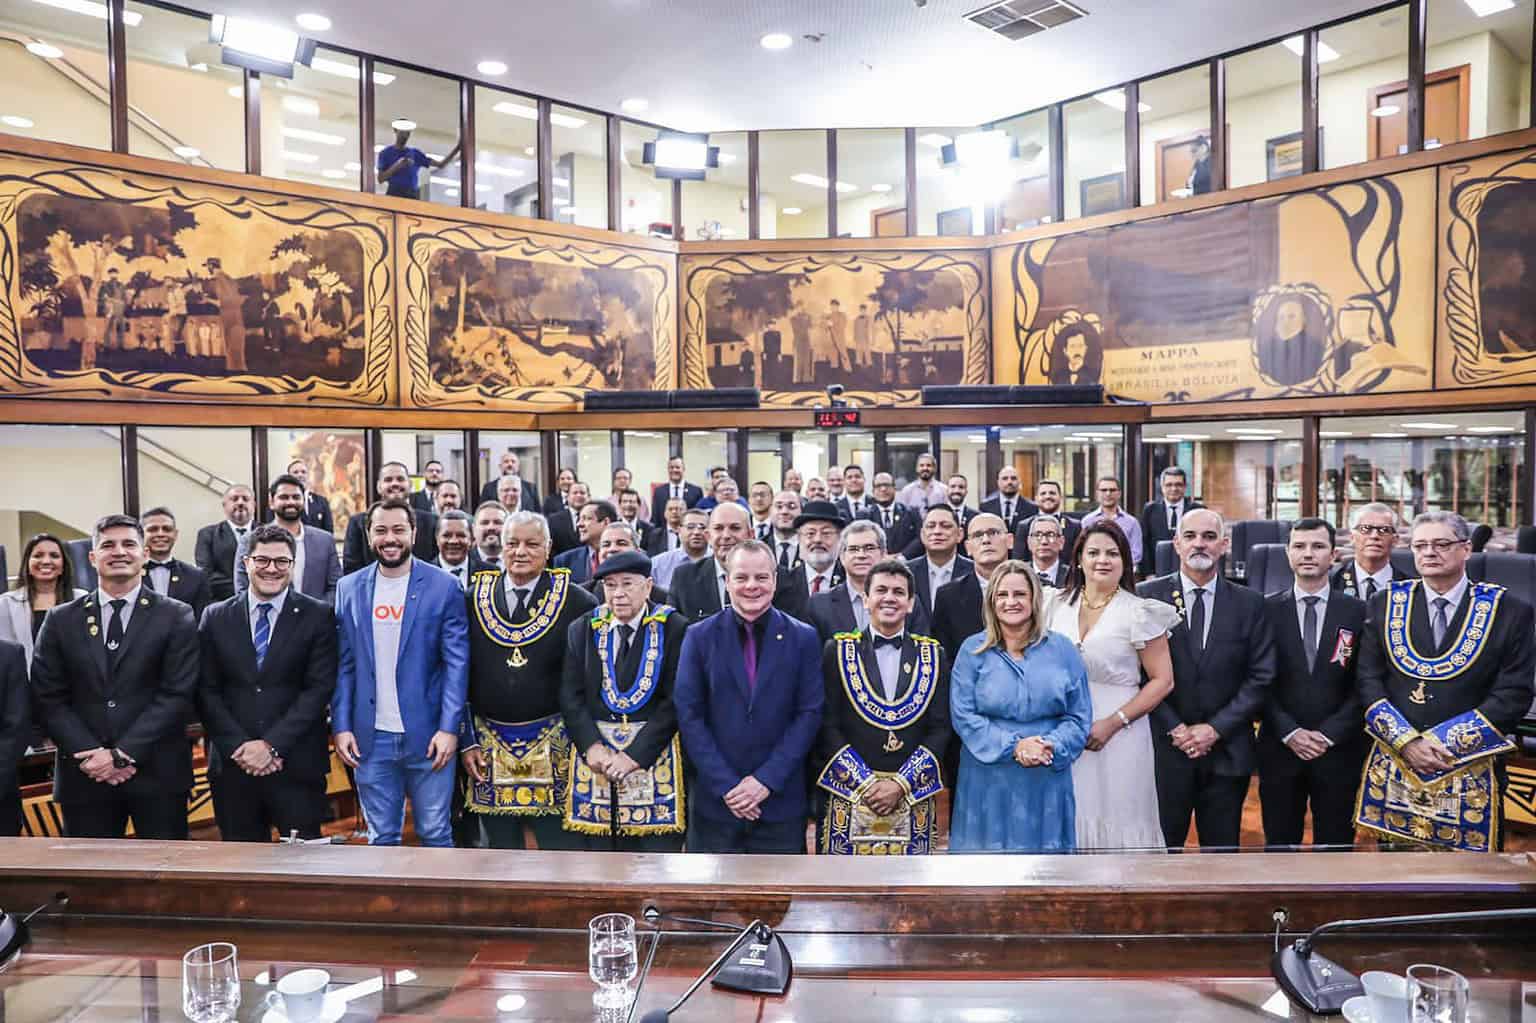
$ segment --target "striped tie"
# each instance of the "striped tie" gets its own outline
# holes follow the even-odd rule
[[[267,602],[261,602],[256,607],[259,617],[255,627],[253,639],[258,670],[262,667],[269,646],[270,636],[270,625],[269,616],[272,610],[272,605]]]

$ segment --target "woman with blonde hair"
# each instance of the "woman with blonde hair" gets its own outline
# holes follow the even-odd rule
[[[993,571],[983,598],[984,631],[963,640],[951,677],[951,716],[962,746],[950,841],[950,851],[1074,852],[1075,848],[1075,802],[1070,768],[1083,750],[1092,721],[1086,669],[1072,641],[1046,629],[1041,586],[1029,563],[1009,559]]]

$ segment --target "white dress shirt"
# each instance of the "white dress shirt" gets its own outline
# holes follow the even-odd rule
[[[245,527],[239,526],[226,518],[226,522],[232,530],[236,540],[236,551],[229,568],[231,580],[235,577],[238,565],[241,542],[249,532],[252,527],[249,523]]]
[[[517,589],[525,590],[526,598],[523,602],[525,610],[531,611],[532,607],[533,596],[540,580],[536,578],[531,582],[519,586],[514,583],[510,573],[505,573],[504,578],[504,584],[509,611],[516,613],[518,599]]]
[[[1374,573],[1368,573],[1357,560],[1354,564],[1354,573],[1357,586],[1357,596],[1362,600],[1368,600],[1368,594],[1369,588],[1367,580],[1375,580],[1377,593],[1387,589],[1393,580],[1392,566],[1389,560],[1381,569]]]
[[[471,560],[468,556],[457,566],[450,565],[439,555],[437,562],[438,567],[454,576],[462,589],[467,590],[469,574],[469,568]]]
[[[168,593],[168,588],[170,584],[171,570],[168,563],[158,565],[154,565],[150,568],[148,573],[152,587],[157,592],[163,594]]]
[[[1428,581],[1424,581],[1424,595],[1431,622],[1433,622],[1435,607],[1435,599],[1444,598],[1450,602],[1445,610],[1447,625],[1454,619],[1469,588],[1469,579],[1464,573],[1455,585],[1445,592],[1436,591]]]
[[[125,634],[143,588],[140,582],[131,591],[120,598],[113,598],[98,587],[96,597],[100,608],[102,644],[107,643],[106,636],[112,618],[113,610],[111,600],[118,599],[126,601],[118,613],[118,617]]]
[[[836,560],[822,572],[816,572],[808,562],[802,561],[801,566],[806,578],[807,593],[812,596],[829,591],[832,587],[832,578],[834,569],[836,565]],[[815,581],[820,578],[819,588]]]
[[[725,568],[720,563],[717,558],[715,561],[715,571],[720,605],[722,609],[726,608],[730,606],[726,583],[727,575]]]
[[[866,607],[864,594],[856,588],[853,582],[850,580],[845,583],[849,594],[857,630],[861,631],[869,627],[869,615]]]
[[[1183,517],[1184,512],[1185,500],[1181,499],[1179,502],[1167,503],[1167,523],[1170,531],[1174,531],[1178,520]]]
[[[1205,592],[1202,598],[1204,609],[1204,633],[1201,638],[1202,650],[1207,644],[1214,613],[1214,594],[1218,579],[1214,578],[1203,586],[1197,583],[1181,571],[1179,576],[1186,604],[1186,620],[1192,620],[1194,608],[1192,603],[1194,598],[1193,589],[1203,588]]]
[[[898,694],[900,683],[900,676],[899,672],[902,649],[901,645],[877,647],[874,652],[883,692],[887,701],[894,701]],[[900,639],[904,638],[904,630],[897,631],[896,638]],[[871,630],[872,637],[879,637],[878,633]]]
[[[246,591],[249,626],[254,644],[257,625],[260,619],[256,606],[261,603],[267,603],[272,607],[268,615],[269,635],[269,643],[285,604],[290,587],[285,587],[280,593],[270,598],[262,598],[251,589]]]
[[[952,581],[956,558],[952,557],[948,563],[942,566],[932,561],[931,556],[927,559],[930,587],[930,607],[933,602],[940,587]]]

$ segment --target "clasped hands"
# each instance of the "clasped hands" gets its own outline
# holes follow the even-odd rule
[[[1018,739],[1013,750],[1013,757],[1019,765],[1026,768],[1051,765],[1054,758],[1054,748],[1048,740],[1038,736],[1034,736]]]
[[[883,817],[894,813],[906,799],[906,790],[896,781],[888,777],[870,782],[862,797],[862,802],[877,814]]]
[[[131,764],[120,768],[115,766],[112,750],[104,747],[98,747],[74,753],[74,757],[79,763],[81,770],[94,781],[116,786],[128,781],[136,774],[136,767]]]
[[[769,789],[751,775],[747,775],[724,795],[724,801],[734,816],[742,820],[755,821],[761,818],[761,805],[771,794]]]
[[[1180,724],[1169,733],[1174,745],[1190,759],[1197,759],[1207,755],[1220,739],[1219,733],[1209,724],[1201,723],[1193,725]]]
[[[1331,745],[1326,735],[1320,731],[1308,729],[1298,729],[1283,740],[1285,744],[1302,761],[1314,760],[1326,753]]]
[[[588,748],[583,756],[588,766],[595,774],[600,774],[613,783],[622,782],[625,777],[639,768],[638,764],[624,752],[615,750],[600,742]]]
[[[1450,770],[1455,764],[1454,758],[1442,743],[1434,736],[1425,734],[1412,739],[1401,748],[1400,755],[1419,774],[1430,774]]]

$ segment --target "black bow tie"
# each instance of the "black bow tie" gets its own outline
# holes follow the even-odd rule
[[[900,647],[902,645],[904,636],[900,635],[892,637],[888,637],[877,635],[873,635],[873,645],[876,650],[886,646]]]
[[[172,563],[168,561],[149,561],[146,566],[146,570],[162,569],[161,568],[169,570]]]

